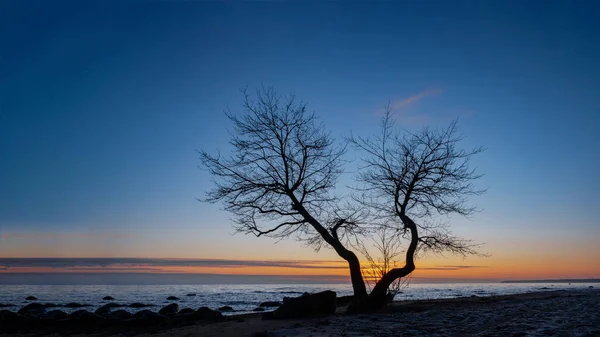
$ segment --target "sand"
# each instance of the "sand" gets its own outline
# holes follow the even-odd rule
[[[330,336],[474,336],[600,336],[600,290],[591,289],[574,291],[554,291],[502,296],[461,298],[448,300],[410,301],[395,302],[382,312],[356,315],[344,315],[342,307],[339,314],[302,320],[263,321],[258,313],[234,317],[224,322],[209,324],[199,324],[166,329],[161,331],[120,330],[100,331],[90,334],[97,336],[149,336],[158,337],[219,336],[228,337],[269,336],[278,337],[311,336],[315,337]],[[66,335],[44,331],[44,335]],[[37,333],[28,336],[41,335]]]

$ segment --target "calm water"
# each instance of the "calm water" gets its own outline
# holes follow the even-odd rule
[[[237,314],[251,311],[264,301],[281,301],[284,296],[294,297],[306,292],[316,292],[329,289],[337,292],[338,296],[352,295],[351,287],[347,284],[304,284],[292,285],[258,284],[254,285],[92,285],[0,285],[0,304],[12,304],[5,309],[15,310],[32,301],[25,301],[25,297],[32,295],[38,298],[37,302],[44,303],[64,304],[74,302],[93,305],[85,309],[93,311],[103,304],[110,302],[125,304],[139,302],[156,305],[147,309],[156,311],[166,304],[176,302],[182,308],[188,307],[196,309],[201,306],[207,306],[214,309],[227,305],[234,308]],[[395,300],[434,299],[470,296],[485,296],[565,289],[583,289],[595,284],[538,283],[524,284],[482,283],[443,283],[441,284],[412,284],[396,296]],[[115,301],[103,301],[102,298],[108,295],[114,297]],[[181,299],[176,301],[166,301],[168,296],[175,296]],[[67,312],[80,309],[59,308]],[[143,309],[123,308],[132,312]],[[186,296],[193,293],[196,296]]]

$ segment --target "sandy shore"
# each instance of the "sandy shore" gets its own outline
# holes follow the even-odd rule
[[[205,323],[164,329],[160,331],[144,330],[121,330],[113,328],[108,331],[89,332],[84,335],[105,336],[148,336],[161,337],[222,336],[226,337],[269,336],[277,337],[310,336],[318,337],[359,336],[499,336],[600,336],[600,290],[591,289],[576,291],[555,291],[503,296],[463,298],[444,300],[416,301],[395,302],[382,312],[377,313],[353,315],[344,315],[342,307],[339,314],[308,319],[284,320],[278,321],[262,320],[260,314],[252,314],[233,317],[223,322],[209,324]],[[27,335],[29,336],[50,335],[79,335],[74,333],[45,331]]]

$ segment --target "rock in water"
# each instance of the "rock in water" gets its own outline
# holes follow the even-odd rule
[[[56,321],[59,320],[65,319],[69,317],[69,315],[65,312],[61,310],[52,310],[48,312],[43,316],[43,319],[52,320]]]
[[[138,312],[133,315],[137,320],[146,323],[154,323],[156,324],[161,323],[167,320],[167,317],[158,313],[148,310],[143,310],[139,312]]]
[[[121,309],[122,310],[117,310],[113,312],[111,312],[109,316],[111,320],[112,319],[122,321],[123,321],[132,317],[132,315],[131,313]]]
[[[65,307],[69,308],[73,308],[88,307],[92,305],[87,304],[73,303],[75,302],[71,303],[68,303],[64,305]]]
[[[129,305],[129,307],[135,308],[139,308],[148,307],[155,306],[151,304],[147,304],[136,302]]]
[[[298,318],[307,317],[315,315],[331,314],[335,313],[336,307],[336,293],[329,290],[318,293],[306,295],[294,298],[284,298],[283,304],[273,312],[264,314],[262,319],[277,319]]]
[[[102,298],[104,299],[102,300],[114,300],[116,299],[111,296],[106,296]]]
[[[179,298],[174,296],[171,296],[167,297],[167,300],[179,300]]]
[[[191,308],[183,308],[185,309],[181,309],[178,313],[179,314],[190,314],[195,312],[196,311]]]
[[[223,306],[218,309],[218,311],[223,312],[231,312],[235,310],[230,306]]]
[[[262,307],[256,307],[258,308],[255,308],[251,311],[257,312],[261,312],[266,310]]]
[[[27,300],[31,300],[33,301],[38,300],[35,296],[28,296],[24,299]]]
[[[195,296],[197,295],[194,293],[188,293],[186,296],[190,297]]]
[[[43,304],[37,303],[32,303],[25,306],[19,310],[18,311],[19,314],[27,316],[38,316],[45,313],[46,308]]]
[[[108,315],[111,311],[112,308],[118,307],[122,307],[123,305],[111,302],[112,303],[108,303],[102,306],[95,311],[95,314],[102,316]]]
[[[271,301],[266,301],[268,302],[264,302],[259,305],[261,307],[277,307],[282,305],[282,303],[281,302]]]
[[[178,304],[174,303],[173,303],[166,306],[159,310],[159,314],[167,316],[171,316],[177,314],[179,308]]]

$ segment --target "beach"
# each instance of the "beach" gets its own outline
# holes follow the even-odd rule
[[[45,329],[18,334],[4,334],[0,336],[37,336],[41,335],[68,336],[90,335],[97,336],[144,336],[167,337],[192,336],[223,336],[228,337],[271,336],[276,337],[291,336],[312,336],[316,337],[335,336],[510,336],[600,336],[600,289],[582,289],[536,292],[521,294],[483,297],[473,296],[463,298],[393,302],[381,312],[355,315],[345,315],[343,306],[338,307],[336,314],[305,319],[263,320],[261,314],[247,314],[228,317],[225,321],[213,323],[196,323],[179,326],[160,325],[151,327],[114,326],[109,329],[90,330],[74,329],[63,329],[59,330]]]

